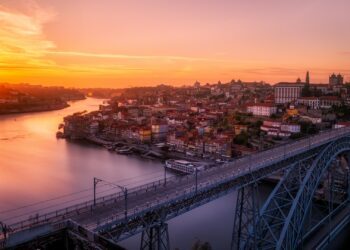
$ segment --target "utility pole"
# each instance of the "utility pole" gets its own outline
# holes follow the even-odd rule
[[[124,193],[124,199],[125,203],[124,206],[125,204],[124,210],[125,208],[124,214],[125,212],[125,221],[127,218],[127,211],[128,205],[127,201],[128,193],[128,189],[126,187],[122,187],[120,186],[122,189]]]
[[[198,184],[198,170],[196,166],[195,168],[195,191],[197,194]]]
[[[93,193],[94,191],[93,196],[94,202],[94,206],[96,206],[96,194],[97,184],[102,181],[102,180],[95,177],[93,179],[93,184],[94,188]]]
[[[167,180],[166,176],[167,172],[167,167],[165,163],[164,168],[164,186],[166,186],[166,182]]]
[[[128,195],[128,189],[126,187],[116,184],[100,179],[94,177],[94,205],[96,205],[96,192],[97,184],[100,182],[104,182],[112,186],[118,187],[123,193],[124,197],[124,207],[125,211],[124,212],[125,216],[125,220],[127,218],[127,214],[128,202],[127,203]]]

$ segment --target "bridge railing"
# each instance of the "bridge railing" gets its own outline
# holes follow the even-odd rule
[[[342,136],[345,134],[350,133],[350,128],[345,128],[325,132],[295,141],[292,143],[280,145],[274,148],[265,150],[260,152],[255,155],[251,155],[247,157],[241,157],[230,163],[223,164],[220,166],[206,170],[207,171],[198,172],[198,178],[214,172],[219,174],[215,176],[215,180],[208,182],[200,183],[199,190],[206,188],[214,183],[222,183],[231,180],[233,176],[230,176],[226,174],[221,174],[221,169],[228,168],[237,169],[241,166],[247,164],[249,168],[241,169],[241,171],[236,171],[237,175],[233,177],[239,177],[245,175],[250,171],[255,171],[273,163],[274,162],[279,161],[299,153],[305,150],[305,148],[309,149],[313,148]],[[154,200],[136,208],[128,213],[129,216],[135,216],[141,211],[146,211],[150,209],[180,198],[194,192],[195,188],[192,186],[178,193],[178,196],[174,197],[173,196],[167,197],[161,200]],[[120,212],[106,218],[100,220],[96,223],[92,223],[87,227],[95,228],[99,225],[103,225],[124,219],[124,214]],[[265,156],[274,156],[266,161],[261,161]],[[254,166],[254,168],[250,169],[249,165]],[[190,177],[193,183],[193,177]]]
[[[36,226],[48,223],[54,223],[83,213],[92,212],[92,213],[99,208],[110,205],[120,202],[124,200],[124,193],[120,191],[116,193],[110,194],[102,197],[96,198],[96,205],[93,200],[89,200],[60,209],[50,212],[40,214],[38,213],[28,218],[15,223],[9,225],[12,232],[14,232],[30,228]],[[160,186],[164,186],[166,180],[162,179],[134,187],[128,189],[128,197],[130,197],[141,194],[146,193],[151,190],[157,189]],[[172,176],[167,178],[167,182],[175,181],[180,178],[177,176]]]
[[[345,135],[350,133],[350,127],[343,127],[345,128],[340,128],[326,131],[322,131],[318,134],[310,136],[309,137],[296,140],[290,143],[282,144],[273,148],[267,149],[256,153],[256,154],[238,158],[238,159],[228,163],[223,164],[221,167],[234,167],[245,166],[245,171],[241,170],[243,172],[247,172],[257,170],[264,166],[269,165],[274,162],[279,161],[292,156],[298,154],[306,149],[311,149]]]
[[[350,133],[350,127],[346,127],[322,132],[316,135],[301,139],[288,144],[283,144],[273,148],[264,150],[252,155],[241,157],[229,163],[222,164],[221,166],[209,169],[198,173],[198,177],[215,172],[219,173],[220,169],[227,168],[231,168],[235,170],[237,175],[242,175],[261,168],[274,162],[290,156],[294,155],[308,147],[312,148],[346,134]],[[18,231],[30,228],[42,224],[59,222],[64,219],[84,213],[91,212],[101,207],[115,204],[115,203],[123,201],[124,197],[123,192],[117,192],[96,199],[96,206],[93,200],[90,200],[50,212],[41,214],[37,214],[21,221],[9,225],[12,231]],[[184,177],[172,176],[165,179],[155,181],[134,187],[128,189],[128,197],[146,193],[150,190],[154,190],[165,184],[165,182],[174,182],[182,180],[195,180],[187,176]]]

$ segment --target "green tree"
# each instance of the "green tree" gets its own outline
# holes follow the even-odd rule
[[[317,126],[309,122],[302,122],[300,123],[301,129],[301,133],[306,134],[316,134],[318,131]]]
[[[305,84],[303,88],[302,89],[302,93],[300,94],[304,97],[307,97],[311,96],[311,95],[310,85],[309,84]]]
[[[332,109],[333,113],[335,113],[337,117],[338,118],[344,120],[349,120],[350,118],[350,110],[346,105],[343,105],[339,106],[333,106]]]
[[[241,133],[234,138],[234,143],[239,145],[243,145],[247,146],[248,144],[249,136],[247,132],[243,131]]]
[[[209,242],[206,242],[202,243],[198,238],[194,243],[191,249],[194,250],[212,250],[212,248]]]

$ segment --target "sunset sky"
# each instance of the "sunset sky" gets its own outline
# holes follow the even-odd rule
[[[110,0],[0,0],[0,82],[23,82],[80,87],[123,87],[153,85],[164,83],[176,85],[191,84],[197,80],[203,83],[240,79],[248,81],[261,80],[272,83],[280,81],[294,81],[298,77],[304,78],[306,70],[311,70],[311,82],[327,82],[329,73],[344,73],[346,81],[350,81],[350,0],[295,0],[291,1],[269,0]]]

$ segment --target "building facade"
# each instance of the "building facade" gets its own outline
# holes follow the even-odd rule
[[[336,85],[343,85],[344,81],[344,79],[342,75],[341,74],[335,75],[334,73],[330,76],[329,77],[329,84],[333,86]]]
[[[292,135],[293,134],[300,133],[301,129],[300,125],[298,124],[294,124],[284,123],[277,121],[264,121],[260,128],[261,130],[267,133],[267,135],[274,136],[284,137],[288,137]]]
[[[301,95],[302,89],[305,85],[301,83],[279,83],[275,85],[275,94],[274,92],[275,98],[275,103],[278,104],[284,104],[293,102],[297,100]]]
[[[251,113],[256,116],[271,116],[271,115],[276,113],[277,112],[277,108],[275,105],[267,103],[262,103],[260,104],[252,104],[247,106],[247,112]]]
[[[308,108],[315,109],[319,109],[320,107],[320,99],[316,97],[302,97],[297,100],[297,103],[308,107]]]

